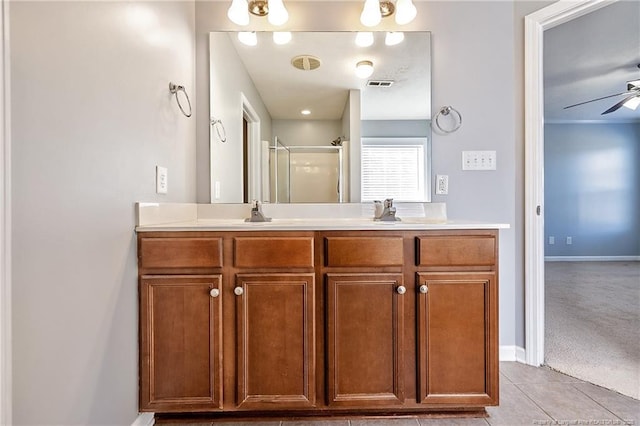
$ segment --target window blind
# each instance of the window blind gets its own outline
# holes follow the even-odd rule
[[[424,152],[424,145],[377,145],[363,145],[361,153],[361,196],[363,202],[392,198],[398,201],[425,201]]]

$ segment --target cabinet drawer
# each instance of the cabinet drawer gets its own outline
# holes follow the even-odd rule
[[[222,267],[222,238],[143,238],[140,239],[139,258],[141,268],[211,268]]]
[[[268,268],[289,267],[314,268],[313,241],[315,240],[311,237],[239,237],[234,239],[234,258],[235,266],[239,268]]]
[[[496,237],[489,235],[467,236],[454,236],[423,236],[417,237],[417,247],[418,245],[417,262],[417,266],[451,266],[460,267],[471,266],[490,267],[495,265],[496,261]]]
[[[326,257],[326,266],[331,267],[385,266],[403,266],[403,237],[327,237],[325,241]]]

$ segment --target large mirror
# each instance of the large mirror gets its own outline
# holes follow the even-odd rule
[[[429,32],[386,33],[324,32],[258,33],[212,32],[210,36],[210,153],[211,203],[241,203],[256,199],[265,202],[362,202],[391,197],[399,201],[430,201],[431,79],[431,42]],[[355,70],[359,62],[370,69]]]

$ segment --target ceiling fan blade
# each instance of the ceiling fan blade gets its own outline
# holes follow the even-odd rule
[[[610,108],[600,114],[603,115],[616,111],[624,105],[627,101],[636,97],[640,97],[640,92],[636,91],[634,91],[632,95],[626,97],[622,100],[614,105]]]
[[[632,94],[637,94],[637,90],[633,90],[631,91],[623,92],[598,98],[582,102],[568,106],[567,106],[562,109],[566,109],[581,105],[613,97],[618,96]]]

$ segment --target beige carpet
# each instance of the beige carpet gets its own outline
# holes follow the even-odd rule
[[[545,267],[545,362],[549,367],[569,375],[616,391],[640,400],[640,262],[546,262]]]

